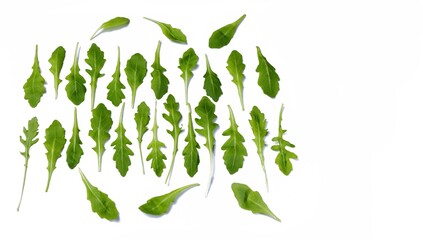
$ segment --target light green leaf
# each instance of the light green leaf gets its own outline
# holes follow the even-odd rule
[[[120,29],[129,25],[130,21],[128,18],[122,17],[117,17],[103,23],[94,33],[90,39],[91,40],[92,40],[101,33],[115,30]]]
[[[239,97],[241,104],[243,112],[244,111],[243,90],[243,81],[245,78],[245,74],[244,76],[243,72],[245,69],[245,65],[243,62],[243,58],[241,54],[237,51],[233,50],[229,56],[227,62],[227,67],[226,67],[233,78],[233,82],[237,87]]]
[[[144,161],[141,146],[144,134],[147,132],[148,128],[148,124],[150,121],[150,109],[146,103],[142,102],[138,107],[137,109],[137,113],[135,113],[135,117],[134,118],[137,126],[138,138],[137,137],[138,142],[140,155],[142,165],[142,169],[144,175],[145,174],[144,165]]]
[[[161,29],[163,34],[170,40],[177,43],[187,44],[187,40],[185,35],[180,29],[172,27],[170,24],[165,23],[158,21],[145,17],[143,18],[157,24]]]
[[[107,99],[111,101],[114,106],[119,106],[125,97],[124,93],[123,93],[122,89],[125,89],[125,84],[124,86],[120,80],[121,73],[120,70],[121,61],[120,63],[120,49],[118,46],[118,58],[115,71],[113,75],[112,76],[112,81],[108,84],[107,89],[109,89],[107,96]]]
[[[200,162],[200,158],[199,155],[198,150],[200,146],[196,140],[195,132],[194,130],[192,118],[192,113],[190,104],[188,103],[189,112],[188,117],[188,128],[187,135],[184,141],[188,143],[187,144],[184,149],[182,153],[184,157],[184,165],[186,169],[189,176],[192,177],[196,174],[198,170],[198,166]]]
[[[110,221],[115,220],[119,220],[119,213],[116,207],[115,202],[108,197],[108,195],[101,191],[96,187],[92,185],[80,169],[79,170],[80,174],[83,182],[86,188],[87,194],[87,200],[89,200],[91,204],[92,211],[97,213],[100,218],[104,218]]]
[[[147,148],[147,149],[151,149],[151,151],[148,155],[146,160],[148,161],[152,160],[151,167],[154,171],[156,175],[156,176],[160,177],[162,175],[164,168],[166,168],[165,162],[163,161],[167,159],[165,155],[162,153],[161,148],[165,147],[165,144],[159,140],[158,135],[157,114],[157,101],[155,102],[154,123],[152,128],[153,136],[152,140],[150,143]]]
[[[137,53],[133,55],[132,56],[127,62],[125,69],[124,68],[127,78],[127,80],[132,92],[132,101],[131,105],[133,109],[134,107],[136,95],[136,92],[139,86],[142,84],[147,72],[147,62],[141,54]]]
[[[279,81],[280,79],[274,68],[267,60],[262,54],[260,49],[257,45],[257,52],[259,64],[256,69],[257,70],[255,71],[259,73],[258,84],[266,95],[272,98],[275,98],[279,90]]]
[[[259,192],[251,190],[247,185],[239,183],[233,183],[231,187],[240,207],[243,209],[248,210],[254,213],[263,214],[268,216],[280,222],[281,221],[269,208],[262,198]]]
[[[94,108],[95,96],[97,85],[97,83],[98,79],[104,76],[104,74],[100,73],[106,61],[104,57],[104,52],[94,43],[93,43],[87,53],[88,57],[85,61],[91,68],[92,69],[87,69],[86,71],[91,77],[91,83],[90,81],[91,89],[91,109],[93,109]]]
[[[72,135],[69,141],[69,145],[66,152],[67,159],[66,160],[68,165],[70,169],[74,169],[79,163],[81,158],[84,153],[82,147],[82,142],[79,135],[80,129],[79,131],[77,116],[77,110],[75,106],[74,111],[74,123],[72,133]]]
[[[177,189],[172,191],[169,193],[149,199],[146,203],[140,206],[139,209],[143,212],[147,214],[159,216],[161,216],[169,212],[171,208],[171,206],[180,195],[185,191],[189,189],[200,185],[198,184],[192,184]]]
[[[192,71],[198,66],[197,64],[199,59],[195,52],[193,48],[189,48],[188,50],[184,52],[183,56],[179,59],[179,64],[178,68],[182,71],[181,77],[182,77],[184,81],[185,91],[185,102],[187,106],[188,104],[188,88],[190,81],[191,80],[193,76],[193,72]]]
[[[50,70],[54,77],[54,85],[55,95],[55,99],[57,99],[58,95],[58,89],[59,85],[62,81],[60,78],[60,73],[62,69],[66,53],[65,49],[61,46],[58,46],[52,54],[49,60],[48,60],[51,65],[51,66]]]
[[[19,202],[17,209],[19,212],[22,201],[25,186],[27,173],[28,163],[30,156],[29,151],[30,153],[30,148],[40,140],[37,138],[39,125],[38,123],[38,119],[34,116],[32,119],[28,121],[28,126],[27,128],[23,127],[23,131],[25,138],[25,140],[21,135],[20,137],[20,141],[24,146],[25,150],[20,154],[25,158],[24,170],[24,174],[22,187],[21,194]]]
[[[244,160],[244,156],[247,156],[247,151],[243,144],[245,140],[238,130],[238,126],[235,119],[233,112],[229,104],[228,106],[230,114],[230,127],[223,132],[223,136],[229,136],[229,139],[223,144],[221,149],[224,151],[223,157],[226,167],[230,174],[236,173],[243,165]]]
[[[220,97],[223,93],[221,89],[221,83],[217,75],[211,68],[207,55],[206,56],[206,62],[207,70],[204,76],[204,85],[203,87],[206,91],[207,95],[213,99],[216,103],[218,101]]]
[[[48,162],[48,179],[46,189],[45,191],[48,192],[51,179],[53,172],[55,169],[57,160],[60,158],[66,142],[65,135],[65,130],[62,126],[60,122],[55,119],[50,126],[46,129],[45,134],[45,140],[44,145],[47,151],[46,155]]]
[[[212,48],[221,48],[229,44],[235,34],[236,31],[238,27],[247,15],[243,14],[239,19],[232,23],[226,25],[214,31],[209,39],[209,47]]]
[[[86,81],[80,73],[79,74],[80,69],[78,63],[78,54],[79,50],[78,43],[76,46],[73,65],[68,76],[66,76],[66,80],[68,80],[68,83],[65,88],[68,97],[70,101],[76,105],[80,105],[85,99],[85,94],[87,90],[85,86]]]
[[[36,45],[36,48],[34,60],[32,68],[33,70],[30,76],[27,80],[23,87],[25,93],[24,98],[24,99],[28,100],[28,102],[32,108],[35,108],[39,103],[41,99],[41,98],[46,91],[45,86],[45,79],[42,77],[38,59],[38,45]]]
[[[150,66],[153,68],[153,72],[151,72],[152,79],[151,83],[151,87],[155,94],[157,100],[161,99],[168,91],[169,80],[168,79],[163,73],[167,70],[161,66],[160,63],[160,56],[161,42],[159,41],[156,49],[155,56],[155,60],[153,64]]]

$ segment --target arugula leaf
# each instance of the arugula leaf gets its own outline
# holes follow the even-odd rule
[[[112,126],[113,122],[111,116],[111,111],[107,109],[107,107],[101,102],[97,107],[92,110],[92,117],[90,121],[91,123],[91,129],[89,132],[89,136],[95,141],[96,145],[93,149],[97,154],[98,158],[98,171],[101,172],[102,156],[105,150],[105,144],[110,138],[109,132]]]
[[[233,183],[231,187],[240,207],[243,209],[248,210],[254,213],[263,214],[268,216],[280,222],[281,220],[271,211],[267,205],[263,200],[259,192],[251,190],[251,188],[244,184],[238,183]]]
[[[244,160],[244,156],[247,156],[247,151],[243,143],[245,140],[243,136],[239,133],[237,124],[231,107],[228,105],[229,110],[230,114],[230,127],[223,132],[223,136],[229,136],[229,139],[223,144],[221,148],[224,152],[223,158],[225,162],[226,167],[230,174],[236,173],[243,165]]]
[[[135,117],[134,118],[137,126],[138,138],[138,143],[142,167],[143,174],[145,174],[144,166],[144,162],[141,145],[142,144],[143,136],[147,131],[148,129],[148,124],[150,120],[150,109],[146,103],[142,102],[138,107],[137,109],[137,113],[135,113]]]
[[[168,158],[162,153],[161,148],[166,146],[165,145],[164,143],[159,141],[158,136],[157,114],[157,101],[155,102],[154,123],[152,128],[153,136],[151,143],[148,145],[147,149],[151,149],[151,151],[148,155],[146,161],[152,160],[151,167],[154,171],[156,175],[156,176],[160,177],[163,173],[163,169],[166,168],[164,161]]]
[[[85,94],[87,90],[85,86],[86,81],[80,73],[79,74],[80,69],[78,63],[78,59],[79,43],[77,43],[74,56],[74,60],[72,68],[70,69],[70,73],[65,79],[69,81],[65,88],[68,97],[70,101],[76,105],[78,105],[82,103],[85,99]]]
[[[265,176],[266,188],[268,192],[269,187],[268,186],[268,180],[265,166],[264,157],[264,149],[266,145],[265,142],[265,138],[268,134],[268,131],[266,127],[267,123],[265,116],[259,109],[258,107],[254,106],[251,111],[250,114],[251,118],[249,121],[251,127],[255,138],[252,140],[255,142],[257,149],[257,153],[260,159],[262,168]]]
[[[94,108],[95,96],[97,85],[97,83],[98,79],[104,76],[104,74],[100,73],[106,61],[106,59],[104,59],[104,52],[94,43],[93,43],[87,53],[88,57],[85,61],[91,68],[92,69],[87,69],[86,71],[91,77],[91,83],[90,81],[91,89],[91,109],[93,109]]]
[[[273,150],[277,152],[278,152],[278,154],[275,160],[275,162],[279,167],[283,174],[287,176],[289,175],[293,168],[292,166],[291,159],[298,159],[298,156],[294,153],[286,149],[286,147],[294,148],[296,146],[282,138],[284,134],[287,130],[283,129],[281,124],[282,122],[282,114],[284,106],[283,107],[283,103],[282,106],[280,110],[278,130],[279,132],[278,136],[277,136],[272,139],[275,143],[271,148]]]
[[[170,184],[170,179],[172,172],[176,155],[178,150],[178,144],[179,136],[182,131],[182,126],[181,128],[180,123],[182,119],[182,115],[179,110],[179,103],[177,102],[172,94],[168,94],[167,100],[164,104],[165,109],[168,111],[168,114],[162,114],[163,118],[171,124],[173,128],[172,130],[167,130],[168,134],[170,134],[174,140],[174,145],[172,155],[172,159],[168,174],[166,178],[165,183]]]
[[[214,170],[214,158],[213,160],[215,141],[214,133],[219,125],[215,123],[217,117],[215,114],[215,105],[210,101],[208,97],[203,96],[198,105],[195,109],[195,113],[196,112],[200,118],[196,118],[195,121],[201,128],[199,129],[195,129],[197,133],[206,138],[206,142],[205,145],[209,151],[210,159],[210,169],[208,185],[206,191],[206,198],[208,194],[213,180]]]
[[[45,130],[45,140],[44,145],[47,150],[46,154],[48,162],[48,179],[46,189],[45,191],[48,192],[51,179],[53,172],[55,169],[58,158],[60,158],[66,142],[65,135],[65,130],[62,126],[60,122],[55,119],[50,126]]]
[[[198,150],[200,147],[196,139],[195,133],[192,120],[192,112],[190,104],[188,103],[189,112],[188,117],[188,128],[187,135],[184,141],[188,143],[187,144],[183,150],[182,155],[183,153],[184,159],[184,165],[187,170],[188,176],[192,177],[197,173],[200,160]]]
[[[76,106],[74,109],[74,123],[72,133],[72,135],[69,141],[69,145],[66,152],[67,159],[66,160],[68,165],[70,169],[73,169],[79,164],[81,157],[84,153],[82,147],[82,142],[79,135],[80,130],[78,126],[77,111]]]
[[[90,39],[91,40],[92,40],[101,33],[115,30],[120,29],[129,25],[130,21],[128,18],[122,17],[117,17],[103,23],[94,33]]]
[[[58,89],[59,85],[62,81],[60,78],[60,73],[62,69],[66,53],[65,49],[61,46],[58,46],[54,51],[51,56],[49,60],[48,60],[51,65],[50,72],[53,74],[54,78],[55,100],[58,96]]]
[[[152,79],[151,83],[151,87],[155,94],[155,95],[158,100],[162,98],[168,91],[169,80],[167,78],[163,73],[167,70],[161,66],[160,63],[160,54],[161,42],[159,41],[156,49],[155,56],[155,60],[151,66],[153,68],[153,72],[151,72]]]
[[[136,96],[136,92],[139,86],[142,84],[147,72],[147,62],[141,54],[137,53],[133,55],[132,56],[127,62],[125,69],[124,69],[127,76],[127,80],[132,92],[132,108],[134,108],[134,105]]]
[[[121,76],[120,69],[120,64],[121,66],[120,59],[120,47],[118,47],[118,58],[116,68],[114,73],[112,76],[112,81],[108,84],[107,89],[109,89],[107,96],[107,99],[111,101],[114,106],[119,106],[122,101],[125,97],[124,93],[123,93],[122,89],[125,89],[125,87],[120,80],[120,74]]]
[[[206,91],[207,95],[213,99],[216,103],[218,101],[220,97],[223,93],[221,89],[221,83],[216,73],[214,73],[210,66],[209,61],[207,55],[206,56],[206,62],[207,70],[204,76],[204,85],[203,87]]]
[[[28,163],[30,156],[29,152],[31,147],[39,141],[37,137],[38,133],[38,128],[39,126],[37,117],[33,117],[32,119],[28,121],[28,126],[27,128],[23,127],[23,132],[26,139],[23,139],[22,135],[21,137],[20,135],[20,141],[24,146],[25,150],[20,154],[25,158],[24,171],[24,175],[22,187],[21,194],[19,202],[17,209],[19,212],[22,201],[25,186],[27,173]]]
[[[119,213],[116,207],[115,202],[108,197],[108,195],[101,191],[96,187],[91,184],[84,174],[80,168],[79,171],[83,182],[86,188],[87,194],[87,200],[89,200],[91,204],[92,211],[98,214],[99,218],[104,218],[110,221],[115,220],[119,220]]]
[[[185,87],[185,102],[187,106],[188,104],[188,89],[189,83],[193,76],[193,72],[192,71],[198,66],[197,64],[199,59],[195,52],[193,48],[189,48],[188,50],[184,52],[183,56],[179,59],[179,64],[178,68],[182,71],[181,77],[183,78]]]
[[[239,19],[232,23],[226,25],[214,31],[209,39],[209,47],[212,48],[221,48],[229,44],[229,43],[232,39],[238,27],[246,16],[244,13]]]
[[[123,116],[125,104],[124,102],[122,105],[120,117],[119,124],[116,130],[114,131],[118,134],[116,140],[110,145],[114,146],[115,152],[114,156],[113,154],[113,159],[116,163],[116,167],[119,171],[123,178],[126,174],[130,165],[131,165],[130,156],[134,155],[133,151],[127,146],[132,144],[132,143],[125,135],[126,130],[125,129],[123,125]]]
[[[241,103],[242,108],[243,112],[245,110],[244,106],[243,95],[243,81],[245,78],[245,74],[244,76],[243,72],[245,69],[245,65],[243,62],[243,58],[241,54],[237,51],[233,50],[229,56],[227,62],[227,67],[226,67],[233,78],[232,82],[237,86],[239,98]]]
[[[189,189],[194,187],[199,186],[198,182],[197,184],[193,184],[182,187],[174,190],[166,194],[149,199],[146,203],[140,206],[139,209],[143,212],[147,214],[159,216],[161,216],[169,212],[171,207],[171,206],[180,195],[185,191]]]
[[[36,45],[36,48],[34,60],[32,68],[33,70],[30,76],[27,80],[23,87],[25,93],[24,98],[24,99],[28,100],[28,102],[32,108],[35,108],[38,104],[40,102],[41,98],[46,91],[45,86],[45,79],[42,77],[38,59],[38,45]]]
[[[259,47],[257,45],[257,52],[259,64],[256,69],[256,73],[257,71],[259,73],[258,84],[262,89],[265,94],[272,98],[275,98],[279,90],[279,81],[280,79],[274,68],[267,60],[262,54],[262,53]]]
[[[187,40],[185,35],[180,29],[172,27],[170,24],[165,23],[158,21],[145,17],[143,18],[157,24],[161,29],[163,34],[170,40],[174,42],[183,44],[187,44]]]

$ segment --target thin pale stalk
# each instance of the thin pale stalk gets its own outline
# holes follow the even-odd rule
[[[135,101],[136,95],[136,90],[134,90],[132,91],[132,95],[131,106],[133,110],[134,108]]]
[[[24,191],[26,180],[27,171],[28,165],[29,156],[27,154],[25,157],[25,163],[24,168],[25,166],[24,175],[22,187],[21,194],[19,202],[17,209],[18,213],[19,212],[23,197]]]
[[[46,192],[48,192],[51,180],[52,174],[53,173],[49,173],[48,178],[47,185],[45,191]]]
[[[213,154],[212,150],[209,150],[210,163],[210,167],[209,176],[208,182],[206,190],[205,197],[207,197],[209,193],[213,180],[214,172],[214,167]]]
[[[173,149],[171,165],[167,176],[165,181],[165,185],[167,183],[169,186],[170,184],[170,180],[173,169],[175,159],[178,149],[178,136],[174,136],[174,149]]]
[[[139,151],[141,159],[142,169],[143,175],[145,175],[144,161],[142,152],[141,143],[140,141],[139,143]]]
[[[91,86],[91,110],[95,109],[94,108],[95,96],[96,89],[96,86],[92,85]]]
[[[240,101],[242,107],[242,111],[243,111],[245,110],[243,96],[243,89],[239,86],[237,86],[238,90],[238,93]]]
[[[266,187],[267,192],[269,192],[268,178],[265,166],[264,160],[264,156],[262,152],[259,152],[259,156],[261,163],[264,174],[265,179]]]

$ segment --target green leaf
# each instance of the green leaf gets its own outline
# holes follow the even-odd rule
[[[137,137],[139,149],[142,166],[143,175],[144,173],[145,175],[144,165],[144,161],[141,146],[144,134],[147,132],[148,128],[148,124],[150,121],[150,109],[146,103],[142,102],[138,107],[137,109],[137,113],[135,113],[135,117],[134,118],[137,126],[138,138]]]
[[[79,163],[81,158],[84,153],[82,147],[82,142],[79,135],[80,130],[78,126],[77,111],[76,107],[75,109],[74,107],[74,122],[73,126],[72,135],[69,141],[69,145],[66,152],[67,159],[66,160],[68,165],[70,169],[74,169]]]
[[[45,79],[42,77],[38,59],[38,45],[36,45],[36,48],[34,60],[32,68],[33,70],[30,76],[27,80],[23,87],[25,93],[24,98],[24,99],[28,100],[28,102],[32,108],[35,108],[38,104],[40,102],[41,98],[46,91],[45,86]]]
[[[19,212],[22,201],[25,186],[27,173],[28,163],[30,156],[29,151],[30,153],[30,148],[40,140],[37,138],[39,125],[38,123],[38,119],[35,117],[28,121],[28,126],[27,128],[23,127],[23,134],[24,132],[25,140],[21,135],[20,138],[20,142],[23,144],[25,149],[21,154],[25,159],[24,170],[24,175],[22,187],[21,194],[19,202],[17,209]]]
[[[172,172],[176,155],[178,150],[178,144],[179,136],[182,131],[182,126],[181,128],[180,123],[182,119],[182,115],[179,110],[179,103],[177,102],[172,94],[168,94],[167,100],[164,104],[165,109],[168,111],[168,114],[164,114],[162,115],[165,120],[169,122],[172,126],[172,130],[167,130],[168,134],[171,135],[174,140],[174,144],[173,148],[171,165],[167,176],[165,182],[166,183],[170,184],[170,179]]]
[[[265,116],[260,110],[258,107],[254,106],[251,111],[250,114],[251,118],[249,121],[251,127],[255,138],[252,140],[255,142],[257,149],[257,153],[260,159],[262,168],[265,176],[266,188],[268,192],[268,180],[265,166],[264,157],[264,149],[266,145],[265,143],[265,139],[268,134],[268,131],[266,127],[267,123]]]
[[[94,33],[90,39],[91,40],[92,40],[101,33],[115,30],[120,29],[129,25],[130,21],[128,18],[122,17],[117,17],[103,23]]]
[[[192,113],[190,104],[188,103],[189,112],[188,117],[188,129],[186,139],[185,137],[185,142],[187,142],[187,144],[183,150],[182,155],[183,153],[184,159],[184,165],[186,169],[189,176],[192,177],[198,172],[198,166],[200,162],[200,158],[199,155],[198,150],[200,146],[196,140],[196,138],[192,120]]]
[[[98,159],[98,171],[101,171],[102,160],[102,156],[105,150],[105,144],[110,138],[109,132],[112,126],[113,122],[111,116],[111,111],[107,109],[103,103],[100,103],[97,107],[92,110],[92,117],[90,121],[91,123],[91,129],[89,132],[89,136],[95,141],[96,145],[93,149],[97,153]]]
[[[65,78],[69,81],[65,88],[68,97],[70,101],[76,105],[78,105],[82,103],[85,99],[85,94],[87,90],[85,86],[86,81],[80,73],[79,74],[80,69],[78,63],[78,52],[79,50],[78,43],[75,50],[74,60],[72,68],[70,70],[70,74]]]
[[[257,71],[259,73],[258,84],[266,95],[272,98],[275,98],[279,90],[279,81],[280,79],[274,68],[267,60],[262,54],[260,49],[257,45],[257,52],[259,64],[256,69],[256,73]]]
[[[154,171],[156,175],[156,176],[160,177],[163,173],[163,169],[166,167],[164,161],[168,158],[162,153],[161,148],[166,146],[163,142],[159,141],[158,135],[157,114],[157,102],[156,100],[155,106],[154,119],[154,123],[152,128],[153,136],[152,140],[148,146],[147,149],[151,149],[151,151],[148,155],[146,160],[148,161],[152,160],[151,167]]]
[[[117,137],[115,141],[110,144],[114,147],[115,151],[114,156],[113,154],[113,159],[116,163],[116,167],[119,171],[123,178],[126,174],[130,165],[131,165],[130,156],[134,155],[133,151],[127,146],[132,144],[132,143],[125,135],[126,130],[125,129],[123,123],[123,116],[125,104],[123,102],[120,117],[119,124],[116,130],[114,131],[117,133]]]
[[[107,96],[107,99],[111,101],[114,106],[119,106],[125,97],[124,93],[123,93],[122,89],[125,89],[125,87],[120,80],[121,73],[120,72],[120,64],[121,66],[120,59],[120,49],[118,46],[118,58],[115,71],[113,75],[112,76],[112,81],[108,84],[107,89],[109,89]]]
[[[143,212],[147,214],[159,216],[161,216],[169,212],[171,207],[171,206],[180,195],[185,191],[189,189],[194,187],[199,186],[198,182],[197,184],[193,184],[182,187],[172,191],[169,193],[149,199],[146,203],[140,206],[139,209]]]
[[[221,48],[229,44],[229,43],[232,39],[238,27],[246,16],[244,13],[239,19],[232,23],[226,25],[214,31],[209,39],[209,47],[212,48]]]
[[[216,73],[214,73],[210,66],[209,61],[207,55],[206,56],[206,62],[207,70],[204,76],[204,85],[203,87],[206,91],[207,95],[213,99],[216,103],[218,101],[220,97],[223,93],[221,89],[221,83]]]
[[[269,208],[262,198],[259,192],[251,190],[247,185],[239,183],[233,183],[231,187],[236,199],[237,199],[239,206],[243,209],[251,211],[251,212],[266,215],[280,222],[281,221]]]
[[[232,82],[237,86],[239,98],[241,103],[242,109],[244,111],[243,90],[243,81],[245,78],[245,74],[244,76],[243,72],[245,69],[245,65],[243,62],[243,58],[241,54],[237,51],[233,50],[229,56],[227,62],[227,67],[226,67],[233,78]]]
[[[153,72],[151,72],[152,79],[151,83],[151,87],[155,94],[155,95],[158,100],[162,98],[168,91],[169,80],[167,78],[163,73],[167,70],[161,66],[160,63],[160,54],[161,42],[159,41],[156,49],[155,56],[155,60],[151,66],[153,68]]]
[[[54,78],[55,100],[58,96],[58,89],[59,85],[62,81],[60,78],[60,73],[62,69],[66,53],[65,49],[61,46],[58,46],[52,54],[49,60],[48,60],[51,65],[50,72],[53,74]]]
[[[296,146],[291,143],[287,141],[283,138],[283,136],[287,130],[283,129],[281,124],[282,120],[283,104],[280,110],[279,119],[278,133],[279,132],[278,136],[277,136],[272,139],[275,143],[276,144],[271,147],[271,149],[278,152],[275,162],[279,167],[279,168],[284,175],[288,176],[293,169],[291,161],[291,159],[298,159],[298,156],[294,153],[285,148],[288,147],[293,148]]]
[[[223,132],[223,136],[229,136],[229,139],[223,144],[221,149],[224,151],[223,157],[226,167],[230,174],[236,173],[243,165],[244,160],[244,156],[247,156],[247,151],[244,145],[245,140],[238,130],[238,126],[235,119],[233,112],[229,104],[228,106],[230,114],[230,127]]]
[[[190,81],[191,80],[193,76],[193,72],[192,71],[198,66],[197,64],[199,59],[195,52],[193,48],[189,48],[188,50],[184,52],[183,56],[179,59],[179,64],[178,68],[182,71],[181,77],[182,77],[184,81],[185,91],[185,103],[188,104],[188,88]]]
[[[91,109],[93,109],[94,108],[95,96],[97,85],[97,83],[98,79],[104,76],[104,74],[100,73],[106,61],[106,59],[104,59],[104,52],[94,43],[93,43],[87,53],[88,57],[85,61],[91,68],[92,69],[87,69],[86,71],[91,77],[91,83],[90,81],[91,89]]]
[[[206,138],[206,142],[205,145],[209,151],[210,159],[210,169],[208,185],[206,191],[206,196],[207,196],[213,180],[214,170],[214,162],[213,155],[215,143],[214,133],[219,125],[215,123],[217,117],[215,114],[215,105],[208,99],[210,98],[203,96],[198,105],[195,109],[195,113],[196,112],[200,118],[196,118],[195,121],[200,128],[199,129],[195,129],[197,133]]]
[[[98,214],[99,218],[104,218],[110,221],[115,220],[119,220],[119,213],[116,207],[115,202],[108,197],[108,195],[101,191],[96,187],[92,185],[80,169],[79,170],[80,174],[87,191],[87,200],[89,200],[91,204],[92,211]]]
[[[132,56],[127,62],[125,69],[124,68],[127,78],[127,80],[132,92],[132,108],[134,108],[134,105],[136,96],[136,92],[139,86],[142,84],[147,72],[147,62],[141,54],[137,53],[133,55]]]
[[[60,158],[66,142],[65,135],[65,130],[62,126],[60,122],[55,119],[50,126],[46,129],[45,134],[45,140],[44,145],[47,151],[46,155],[48,162],[48,179],[46,188],[46,192],[48,192],[49,187],[52,175],[56,167],[56,161]]]
[[[177,43],[187,44],[187,40],[185,35],[180,29],[172,27],[170,24],[165,23],[158,21],[145,17],[143,18],[157,24],[161,29],[163,34],[170,40]]]

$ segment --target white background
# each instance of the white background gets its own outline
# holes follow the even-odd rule
[[[141,239],[145,238],[164,239],[243,239],[371,239],[423,239],[423,195],[422,152],[423,120],[422,1],[227,1],[212,1],[206,4],[195,1],[73,1],[3,1],[0,5],[1,36],[0,41],[1,90],[0,99],[2,114],[0,127],[2,160],[0,171],[1,212],[0,239]],[[68,169],[64,156],[58,160],[49,192],[44,192],[47,176],[44,142],[44,131],[54,119],[60,120],[66,130],[67,140],[71,135],[73,107],[64,90],[67,81],[61,82],[58,100],[54,100],[53,79],[48,61],[52,51],[62,44],[67,52],[61,78],[69,74],[76,42],[81,46],[80,71],[89,83],[84,60],[90,44],[89,38],[101,23],[116,16],[131,18],[131,24],[125,29],[100,35],[94,41],[104,50],[107,61],[103,70],[106,75],[98,81],[97,102],[104,102],[113,113],[112,141],[114,137],[120,109],[112,106],[106,98],[106,88],[116,65],[117,46],[121,46],[122,80],[127,85],[123,69],[128,58],[136,52],[141,53],[151,66],[158,39],[162,41],[162,64],[170,81],[170,92],[183,103],[183,81],[179,76],[178,59],[188,47],[193,47],[201,58],[190,87],[190,101],[194,107],[204,93],[202,86],[205,69],[204,54],[208,54],[213,69],[220,77],[224,94],[217,105],[218,124],[215,180],[208,198],[204,198],[209,162],[206,148],[201,148],[201,161],[198,174],[192,179],[186,174],[181,153],[186,132],[182,133],[171,186],[164,185],[164,176],[157,178],[146,162],[147,175],[142,175],[137,146],[131,145],[135,153],[127,176],[122,178],[115,167],[109,140],[103,160],[103,171],[98,174],[94,142],[88,137],[90,94],[78,109],[81,134],[85,152],[79,165],[91,182],[105,192],[115,201],[120,212],[120,222],[109,222],[92,213],[78,171]],[[277,134],[277,115],[281,102],[285,104],[283,125],[288,131],[286,138],[297,146],[294,150],[299,156],[289,177],[284,176],[274,163],[276,153],[266,147],[265,154],[271,191],[267,192],[248,121],[250,108],[257,104],[267,116],[270,135],[266,140],[271,145],[271,138]],[[225,169],[220,148],[226,139],[221,134],[229,125],[227,105],[231,103],[249,152],[241,171],[231,176]],[[230,188],[231,182],[242,182],[259,191],[274,213],[281,218],[281,222],[240,209]],[[152,218],[139,211],[138,207],[150,198],[196,181],[202,185],[183,194],[169,214],[159,218]],[[18,153],[24,149],[18,140],[23,128],[34,115],[40,122],[40,142],[31,149],[26,189],[20,213],[16,211],[22,182],[24,158]],[[260,46],[263,53],[279,72],[281,90],[275,100],[265,96],[257,84],[257,63],[255,46]],[[32,110],[24,99],[23,85],[30,74],[36,44],[39,44],[39,59],[47,90],[38,107]],[[227,56],[234,48],[242,53],[246,64],[245,95],[246,111],[241,111],[235,87],[226,69]],[[229,46],[219,50],[212,50],[207,47],[211,32],[246,13],[246,17]],[[145,15],[183,29],[188,38],[188,46],[173,43],[166,39],[155,24],[142,19]],[[171,126],[161,118],[164,98],[158,103],[160,139],[170,147],[163,150],[170,159],[172,140],[165,130]],[[152,108],[154,103],[150,82],[150,69],[137,95],[137,104],[145,100]],[[134,112],[128,101],[124,121],[129,138],[136,143]],[[144,157],[151,135],[149,131],[144,138]],[[187,124],[187,109],[182,103],[183,125]],[[205,140],[197,135],[198,143],[203,144]],[[130,99],[128,86],[124,93]]]

